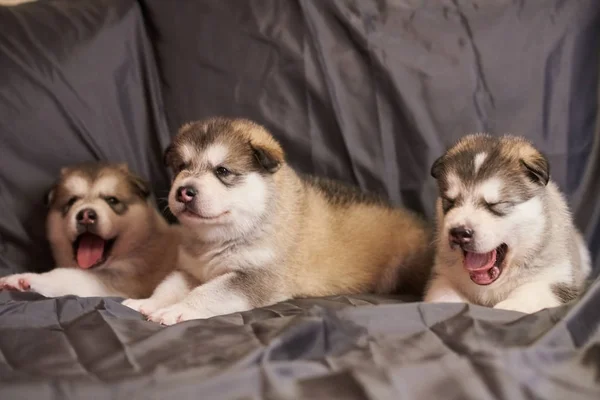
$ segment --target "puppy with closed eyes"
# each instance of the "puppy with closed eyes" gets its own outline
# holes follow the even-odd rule
[[[437,251],[434,269],[425,299],[429,302],[467,302],[485,306],[531,313],[576,299],[584,289],[591,267],[589,251],[573,222],[567,203],[554,182],[550,178],[550,167],[546,158],[529,142],[522,138],[513,136],[495,137],[485,134],[474,134],[463,138],[434,163],[430,174],[438,181],[439,195],[437,202]]]
[[[430,231],[425,222],[407,210],[392,207],[382,200],[362,193],[357,189],[330,180],[300,176],[287,164],[281,146],[265,128],[249,120],[216,118],[183,125],[164,156],[175,176],[169,196],[169,208],[183,226],[178,269],[163,282],[148,300],[126,300],[124,304],[147,315],[149,319],[168,325],[181,321],[239,312],[294,298],[370,292],[385,293],[400,291],[422,295],[432,264]]]
[[[156,287],[175,267],[177,256],[178,234],[177,228],[169,226],[166,221],[158,212],[150,199],[150,190],[147,183],[128,169],[127,165],[97,162],[81,164],[63,168],[58,180],[48,194],[47,235],[57,268],[43,274],[27,273],[11,275],[0,279],[0,289],[37,292],[47,297],[74,295],[83,297],[100,296],[112,296],[130,298],[145,298],[151,295]]]

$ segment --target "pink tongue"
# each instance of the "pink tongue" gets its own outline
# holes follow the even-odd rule
[[[79,267],[87,269],[93,266],[101,260],[104,250],[105,241],[97,235],[89,234],[83,234],[80,238],[76,256]]]
[[[467,270],[472,271],[486,271],[490,269],[494,266],[496,259],[496,251],[495,249],[490,252],[486,253],[478,253],[466,252],[464,259],[464,266]]]

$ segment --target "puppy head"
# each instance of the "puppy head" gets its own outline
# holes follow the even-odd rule
[[[464,137],[433,164],[430,174],[438,181],[439,195],[437,206],[440,246],[446,246],[454,253],[456,258],[460,258],[472,281],[480,285],[487,285],[496,281],[511,260],[522,260],[534,251],[539,242],[545,223],[542,196],[550,178],[549,166],[545,157],[523,138],[508,136],[497,138],[484,134],[477,134]]]
[[[237,119],[215,118],[189,123],[182,127],[165,153],[165,163],[173,170],[174,178],[169,196],[169,208],[182,224],[203,233],[206,239],[225,240],[243,235],[254,228],[266,212],[274,189],[274,177],[285,162],[284,152],[278,142],[261,126],[247,120]]]
[[[46,197],[46,203],[49,208],[47,223],[47,231],[57,265],[63,267],[77,267],[86,269],[103,265],[109,260],[121,256],[131,249],[132,243],[145,227],[149,220],[148,213],[151,208],[148,201],[150,191],[147,182],[130,172],[125,164],[86,163],[63,168],[59,178]]]

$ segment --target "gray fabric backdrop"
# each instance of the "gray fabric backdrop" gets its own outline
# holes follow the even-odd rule
[[[44,270],[53,266],[44,237],[43,195],[63,165],[84,160],[128,161],[134,170],[150,180],[159,199],[167,193],[169,181],[161,162],[162,151],[181,122],[217,114],[250,117],[268,126],[283,141],[291,163],[299,169],[344,180],[387,195],[394,201],[432,216],[435,187],[429,175],[430,164],[451,143],[466,132],[486,130],[498,134],[508,131],[529,137],[550,156],[553,177],[566,192],[596,257],[600,249],[600,188],[596,125],[600,4],[596,0],[484,1],[333,0],[329,1],[225,0],[46,0],[0,11],[0,275],[26,270]],[[91,398],[203,398],[486,399],[600,399],[600,285],[596,283],[581,302],[528,315],[459,304],[402,304],[403,298],[368,296],[343,296],[327,299],[301,299],[243,313],[163,327],[147,321],[115,299],[75,298],[44,299],[37,295],[0,292],[0,398],[70,399]]]
[[[291,163],[301,170],[348,181],[388,196],[394,201],[432,217],[435,188],[429,167],[448,145],[467,132],[519,133],[533,140],[550,158],[553,177],[567,194],[596,257],[600,249],[600,215],[596,125],[600,12],[594,0],[571,1],[451,1],[417,2],[399,1],[207,0],[197,1],[127,0],[71,1],[53,0],[0,9],[0,37],[0,273],[24,269],[47,270],[52,264],[44,238],[42,198],[61,166],[76,161],[100,159],[129,162],[134,170],[152,181],[158,198],[166,197],[169,176],[161,164],[161,152],[182,122],[215,115],[246,116],[268,126],[283,142]]]

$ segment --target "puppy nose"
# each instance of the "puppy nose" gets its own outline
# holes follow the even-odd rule
[[[451,228],[449,232],[451,237],[452,242],[459,244],[465,244],[470,243],[472,239],[474,234],[473,230],[467,227],[463,226],[458,226],[460,227]]]
[[[178,188],[177,195],[177,201],[184,203],[188,203],[191,202],[197,193],[196,189],[192,187],[188,186],[183,186]]]
[[[95,223],[97,219],[97,216],[96,212],[92,209],[83,209],[77,213],[76,218],[77,222],[84,225],[90,225]]]

